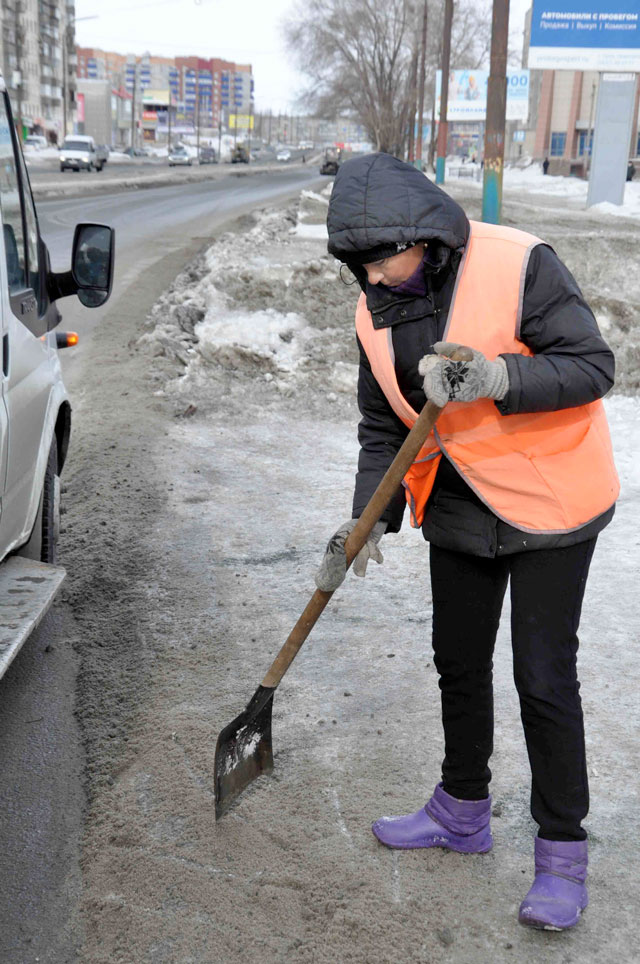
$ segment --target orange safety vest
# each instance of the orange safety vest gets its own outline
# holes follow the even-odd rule
[[[442,453],[447,457],[478,497],[502,520],[524,532],[558,534],[580,529],[609,508],[617,499],[619,485],[604,408],[600,400],[581,406],[544,413],[502,415],[490,399],[479,399],[471,403],[448,402],[435,427],[403,481],[413,526],[420,527]],[[443,340],[467,345],[480,351],[491,361],[502,353],[534,354],[519,338],[526,269],[532,249],[542,241],[517,229],[471,221],[471,233],[461,261]],[[410,428],[418,416],[401,393],[396,379],[391,328],[374,329],[364,293],[360,295],[356,313],[356,330],[377,381],[396,414]]]

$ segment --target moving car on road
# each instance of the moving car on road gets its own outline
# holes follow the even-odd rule
[[[192,166],[192,158],[187,152],[185,147],[180,145],[171,149],[168,155],[168,163],[170,167],[179,165],[188,166]]]
[[[84,170],[91,171],[95,169],[101,170],[104,162],[99,160],[95,143],[92,137],[83,135],[71,135],[65,139],[60,149],[60,171],[63,172],[67,169],[79,171]]]
[[[76,224],[70,271],[52,272],[49,254],[40,234],[37,215],[4,81],[0,74],[0,207],[2,226],[0,241],[0,334],[2,341],[2,370],[0,376],[0,677],[44,612],[65,574],[55,565],[60,506],[60,477],[69,444],[71,408],[62,378],[58,349],[77,342],[77,336],[55,330],[62,320],[55,301],[75,294],[86,307],[96,307],[107,302],[113,282],[114,234],[110,227],[94,223]],[[84,139],[78,153],[91,158]]]
[[[108,145],[104,144],[98,144],[96,147],[97,170],[100,171],[107,163],[110,153],[110,149]]]
[[[45,149],[48,145],[47,140],[43,135],[28,135],[24,141],[24,146],[37,150]]]
[[[232,150],[231,161],[232,164],[239,163],[249,163],[250,159],[249,154],[246,148],[242,145],[238,145]]]
[[[322,175],[333,175],[337,174],[339,167],[339,161],[334,152],[326,151],[319,173]]]
[[[278,151],[276,156],[276,160],[280,162],[288,162],[291,158],[291,151],[285,148]]]
[[[199,153],[198,158],[199,164],[217,163],[218,159],[215,149],[211,147],[201,147]]]

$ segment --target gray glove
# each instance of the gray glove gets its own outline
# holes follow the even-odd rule
[[[454,361],[448,358],[461,346],[455,343],[438,342],[433,345],[436,354],[427,354],[421,360],[418,367],[420,374],[424,376],[424,391],[427,399],[442,407],[449,401],[470,402],[480,398],[503,400],[509,388],[508,372],[504,359],[500,356],[493,362],[487,360],[481,352],[474,350],[472,361]]]
[[[346,572],[346,562],[345,541],[354,528],[358,520],[353,518],[344,523],[331,538],[327,546],[323,560],[315,576],[316,587],[326,592],[333,592],[341,585],[345,578]],[[373,559],[378,563],[383,563],[383,557],[378,544],[387,527],[387,522],[378,521],[375,525],[367,541],[356,557],[353,563],[353,569],[356,575],[364,577],[369,559]]]

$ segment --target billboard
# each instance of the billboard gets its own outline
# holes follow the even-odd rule
[[[530,68],[611,71],[640,71],[640,0],[552,0],[533,0],[528,64]]]
[[[247,130],[247,129],[254,130],[254,116],[246,114],[230,114],[228,120],[228,125],[230,129],[235,129],[235,128]]]
[[[486,117],[488,70],[469,70],[450,70],[448,96],[447,121],[484,121]],[[507,86],[506,119],[526,121],[529,113],[529,70],[507,70]],[[442,73],[437,70],[436,79],[436,117],[439,117]]]

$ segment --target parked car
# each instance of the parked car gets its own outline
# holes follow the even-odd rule
[[[202,164],[217,163],[218,161],[217,155],[215,149],[211,147],[202,147],[199,152],[198,159],[199,163]]]
[[[192,158],[187,152],[185,147],[181,146],[177,146],[172,148],[168,155],[168,163],[170,167],[179,165],[186,166],[192,166]]]
[[[276,156],[276,160],[280,162],[288,162],[291,158],[291,151],[287,149],[283,149],[278,151]]]
[[[108,160],[110,153],[110,149],[108,145],[104,144],[98,144],[96,146],[97,170],[100,171],[104,167]]]
[[[59,156],[61,173],[68,169],[79,171],[84,170],[91,171],[95,169],[102,169],[103,163],[98,160],[95,143],[92,137],[83,135],[70,135],[63,141]]]
[[[32,135],[27,136],[24,141],[25,148],[27,147],[38,150],[42,150],[48,146],[47,139],[41,135]]]
[[[0,649],[0,676],[46,609],[65,573],[61,570],[41,563],[55,563],[60,510],[60,479],[70,441],[71,407],[62,377],[58,349],[78,341],[68,332],[56,331],[61,320],[56,301],[75,294],[86,308],[105,304],[111,292],[114,260],[114,233],[110,227],[95,223],[76,224],[69,271],[52,272],[49,251],[40,233],[37,214],[5,84],[0,75],[0,127],[4,133],[0,201],[1,226],[0,237],[0,326],[3,346],[0,385],[0,568],[3,574],[4,632]],[[45,597],[37,600],[28,587],[48,583],[52,587]],[[82,158],[91,156],[84,143],[78,151]],[[7,615],[12,599],[21,601]]]
[[[123,153],[131,157],[143,157],[149,155],[149,150],[142,148],[129,146],[123,150]]]
[[[246,148],[242,145],[237,145],[232,152],[231,159],[231,164],[240,163],[249,163],[250,159],[249,154]]]

